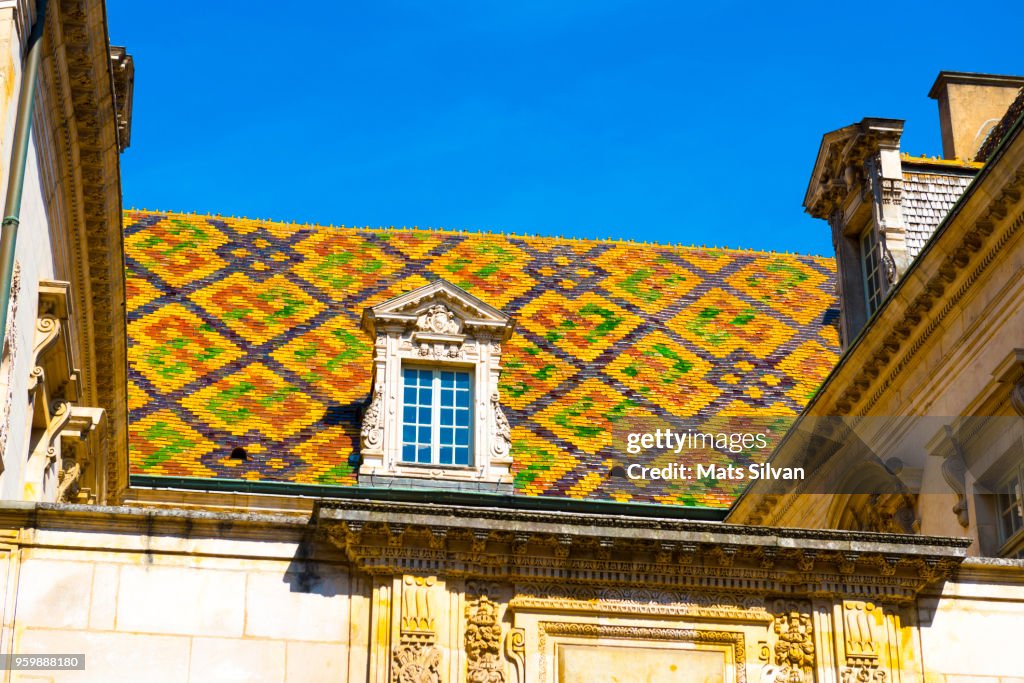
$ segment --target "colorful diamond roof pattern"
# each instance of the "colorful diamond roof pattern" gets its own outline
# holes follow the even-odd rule
[[[511,425],[515,493],[725,508],[740,494],[744,482],[632,480],[615,474],[616,468],[645,458],[624,453],[617,432],[644,420],[673,425],[701,423],[723,416],[795,416],[838,360],[834,264],[830,259],[762,252],[426,230],[332,228],[219,217],[128,210],[125,215],[129,333],[131,470],[133,474],[261,480],[340,486],[355,485],[359,459],[359,420],[370,391],[372,342],[358,324],[363,310],[442,277],[514,317],[517,333],[503,348],[502,402]],[[720,464],[746,464],[758,456],[712,450],[687,457]],[[669,464],[671,456],[657,455],[642,462],[650,466]],[[246,448],[247,460],[230,457],[236,447]]]

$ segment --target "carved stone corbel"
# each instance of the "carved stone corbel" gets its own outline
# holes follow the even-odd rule
[[[957,495],[957,503],[951,508],[962,527],[969,528],[969,512],[966,497],[966,479],[967,465],[961,445],[950,426],[946,424],[945,429],[947,437],[952,445],[952,450],[944,460],[941,469],[944,479]]]

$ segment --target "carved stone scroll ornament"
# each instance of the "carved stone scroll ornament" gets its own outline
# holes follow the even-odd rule
[[[512,662],[515,672],[515,683],[526,683],[525,631],[523,628],[511,628],[508,633],[505,640],[505,655],[508,660]]]
[[[383,447],[383,416],[382,412],[383,392],[381,386],[376,386],[370,404],[366,409],[363,418],[361,428],[361,438],[363,450],[378,451]]]
[[[496,390],[492,392],[490,399],[492,411],[494,415],[495,431],[494,439],[492,443],[492,451],[495,456],[500,457],[504,457],[509,455],[511,446],[511,427],[509,422],[500,405],[500,393]]]
[[[505,683],[504,665],[501,656],[501,643],[502,629],[498,619],[498,606],[484,594],[468,602],[466,609],[467,625],[465,635],[465,647],[468,663],[467,682],[472,683]]]

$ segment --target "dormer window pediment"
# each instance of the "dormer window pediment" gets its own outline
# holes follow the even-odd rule
[[[511,485],[510,428],[501,407],[498,389],[502,343],[511,337],[515,323],[510,317],[443,279],[363,311],[362,327],[374,340],[372,395],[362,423],[360,483],[371,485],[394,485],[398,479],[415,486],[429,481],[463,487],[506,488]]]

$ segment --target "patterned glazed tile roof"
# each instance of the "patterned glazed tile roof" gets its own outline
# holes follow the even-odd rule
[[[942,166],[933,160],[918,160],[904,156],[903,189],[901,200],[902,212],[907,228],[907,239],[908,249],[912,257],[916,257],[937,227],[973,180],[978,165],[966,165],[961,162],[955,165]]]
[[[612,430],[634,417],[654,417],[668,422],[726,415],[794,416],[806,403],[838,359],[834,266],[831,259],[771,253],[602,241],[419,230],[330,228],[218,217],[127,210],[125,235],[130,378],[130,449],[132,474],[266,480],[345,486],[356,483],[360,412],[370,393],[371,343],[358,324],[363,310],[442,277],[517,319],[517,330],[503,354],[502,401],[513,429],[515,493],[726,508],[739,493],[743,482],[691,482],[638,481],[609,476],[610,468],[636,459],[612,448]],[[727,464],[750,456],[711,452],[703,460]],[[244,461],[229,457],[239,445],[251,456]]]

